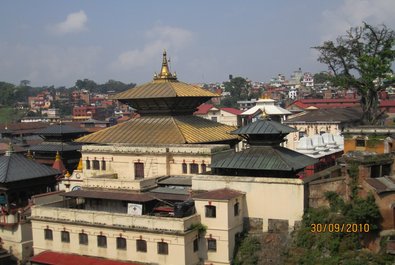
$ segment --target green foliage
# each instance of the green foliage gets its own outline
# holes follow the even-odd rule
[[[14,101],[13,98],[14,92],[16,88],[13,84],[8,83],[4,82],[0,82],[0,105],[5,106],[11,106],[11,104],[10,103]]]
[[[119,81],[113,80],[112,79],[103,84],[98,84],[92,80],[86,79],[82,79],[84,80],[77,80],[75,84],[75,87],[79,89],[84,89],[90,91],[88,92],[103,93],[107,93],[107,91],[121,92],[126,90],[135,86],[135,83],[125,84]]]
[[[207,230],[207,226],[201,223],[195,223],[197,224],[192,224],[189,229],[192,230],[193,230],[197,229],[198,231],[199,236],[200,236],[204,235]]]
[[[249,90],[249,85],[246,79],[245,79],[241,77],[237,77],[233,78],[229,81],[224,83],[226,92],[230,92],[231,96],[242,100],[243,99],[247,99],[248,94]]]
[[[359,164],[354,162],[355,163],[349,163],[349,166],[348,173],[351,179],[351,181],[349,184],[349,186],[351,190],[351,198],[355,198],[357,196],[358,192],[358,184],[359,168]]]
[[[393,49],[395,42],[395,32],[384,25],[377,27],[365,23],[360,27],[351,28],[346,35],[338,37],[335,41],[326,41],[320,46],[312,47],[320,53],[318,61],[327,65],[331,70],[335,77],[332,81],[337,85],[342,86],[347,88],[352,87],[356,88],[358,93],[361,97],[361,105],[363,112],[363,121],[367,124],[377,124],[383,116],[383,114],[378,107],[378,92],[386,88],[388,84],[394,81],[387,75],[392,72],[391,67],[395,57],[395,50]]]
[[[328,73],[324,72],[322,72],[314,74],[314,83],[319,84],[321,84],[329,81],[329,83],[332,79],[332,78]]]
[[[286,264],[354,264],[393,264],[394,258],[384,253],[376,254],[363,250],[360,242],[368,233],[348,233],[344,231],[334,232],[312,232],[312,224],[370,224],[370,233],[374,233],[377,231],[380,218],[380,214],[372,194],[365,198],[356,197],[350,202],[344,202],[336,192],[327,192],[325,195],[330,204],[329,208],[308,209],[303,216],[301,228],[296,231],[294,245],[288,252],[286,256]]]
[[[0,123],[7,123],[16,122],[21,118],[22,118],[25,113],[26,112],[9,107],[0,107]]]
[[[259,264],[259,257],[257,254],[261,249],[261,245],[258,238],[254,236],[243,235],[240,242],[237,242],[238,247],[235,251],[236,254],[233,263],[233,265],[254,265]]]

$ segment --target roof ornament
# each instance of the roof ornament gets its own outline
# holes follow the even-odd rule
[[[166,50],[163,51],[162,65],[161,70],[159,74],[154,73],[154,80],[177,80],[177,78],[175,74],[174,75],[170,72],[169,65],[168,63]]]
[[[14,148],[12,142],[10,141],[8,149],[5,153],[5,156],[11,156],[12,153],[14,153]]]
[[[28,159],[33,159],[33,157],[32,153],[30,149],[28,149],[26,156]]]
[[[78,170],[82,171],[83,169],[83,164],[82,157],[81,157],[78,164],[77,169]]]
[[[55,161],[60,161],[61,159],[61,157],[59,151],[57,151],[55,159]]]
[[[259,119],[262,120],[269,120],[269,116],[265,110],[265,108],[262,108],[262,113]]]

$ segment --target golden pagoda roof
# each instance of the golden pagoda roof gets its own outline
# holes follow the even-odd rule
[[[197,86],[192,85],[178,81],[176,75],[171,73],[169,69],[168,62],[166,56],[166,51],[164,51],[163,56],[162,63],[162,67],[160,73],[154,75],[153,81],[138,86],[117,94],[112,98],[119,100],[141,99],[158,98],[164,98],[187,97],[205,97],[209,98],[214,97],[218,97],[218,95],[211,92],[203,89]]]
[[[131,144],[160,144],[211,143],[234,141],[238,139],[238,137],[229,133],[237,128],[236,127],[225,125],[199,117],[190,115],[188,116],[150,116],[133,119],[128,121],[99,131],[82,137],[76,140],[78,142],[102,144],[112,144],[116,143]]]

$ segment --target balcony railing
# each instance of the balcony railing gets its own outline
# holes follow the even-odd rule
[[[187,217],[181,218],[163,217],[142,215],[140,216],[118,213],[104,212],[100,212],[87,210],[52,207],[43,205],[32,207],[32,211],[31,220],[48,220],[78,224],[97,225],[130,229],[142,230],[161,231],[171,233],[183,233],[189,230],[193,224],[200,223],[200,215],[195,214]]]

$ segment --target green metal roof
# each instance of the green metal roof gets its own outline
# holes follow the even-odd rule
[[[11,153],[0,157],[0,183],[6,183],[25,180],[32,179],[49,176],[55,176],[61,173],[57,170],[52,168],[38,163],[21,155],[15,153]]]
[[[275,121],[264,119],[259,119],[255,122],[251,123],[236,130],[231,132],[231,134],[245,135],[254,134],[286,134],[297,131],[297,130],[289,126],[280,123]]]
[[[228,169],[263,170],[270,171],[294,171],[302,169],[309,165],[315,164],[317,160],[308,156],[280,146],[255,146],[239,152],[235,152],[223,159],[217,161],[213,161],[211,165],[212,170],[213,169],[217,168]]]

